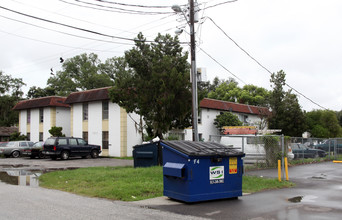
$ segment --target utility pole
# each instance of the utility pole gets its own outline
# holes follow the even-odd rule
[[[177,13],[181,12],[187,21],[190,27],[190,39],[191,61],[191,71],[192,91],[192,140],[195,141],[199,141],[198,128],[198,105],[197,84],[197,79],[196,58],[196,50],[195,33],[195,29],[194,25],[195,21],[194,0],[189,0],[189,21],[188,19],[181,7],[177,5],[173,5],[172,8]]]
[[[198,105],[197,84],[197,79],[196,58],[196,47],[195,36],[194,17],[194,13],[195,15],[194,8],[194,0],[189,0],[189,8],[190,6],[189,15],[190,34],[191,54],[191,68],[192,88],[192,125],[193,137],[193,141],[199,141],[198,128]]]

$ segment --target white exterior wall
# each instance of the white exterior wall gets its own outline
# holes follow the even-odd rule
[[[21,110],[19,113],[20,120],[19,123],[20,123],[19,126],[19,130],[20,128],[19,133],[20,133],[24,135],[28,134],[27,133],[27,110]]]
[[[82,138],[83,134],[82,126],[83,122],[82,104],[83,103],[75,103],[77,104],[73,104],[73,122],[72,120],[73,126],[72,135],[73,137],[77,137]]]
[[[49,129],[50,130],[52,126],[50,125],[52,125],[51,118],[51,109],[50,107],[46,107],[44,108],[43,109],[43,118],[44,116],[43,121],[43,141],[44,141],[49,137],[52,135],[49,133]]]
[[[56,125],[57,127],[61,127],[63,128],[62,133],[66,135],[66,136],[70,136],[71,134],[71,130],[70,125],[71,127],[70,118],[70,108],[65,108],[57,107],[56,110]]]
[[[135,125],[135,120],[138,124],[140,121],[140,117],[139,115],[134,113],[130,113],[130,118],[127,114],[127,156],[132,156],[133,146],[137,145],[142,143],[142,139],[141,136],[142,136],[136,128]],[[134,121],[132,119],[133,117]]]
[[[39,140],[39,109],[31,109],[31,113],[30,126],[30,138],[32,142],[38,142]]]
[[[109,102],[108,106],[109,110],[109,135],[108,139],[109,143],[109,155],[112,156],[120,156],[120,148],[121,144],[120,133],[120,109],[119,105],[115,104],[116,103]]]
[[[88,140],[89,144],[94,144],[102,146],[102,101],[98,101],[100,102],[89,102],[88,105]]]

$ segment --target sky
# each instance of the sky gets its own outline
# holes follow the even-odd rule
[[[286,74],[286,82],[290,87],[285,86],[285,90],[292,88],[294,93],[298,95],[299,103],[305,112],[317,109],[328,109],[336,111],[342,110],[342,88],[341,83],[342,59],[342,0],[232,0],[198,0],[199,8],[199,22],[195,24],[196,36],[196,65],[206,69],[207,80],[212,81],[216,76],[222,79],[234,78],[241,87],[248,83],[271,90],[270,74],[283,70]],[[171,5],[180,5],[185,11],[188,0],[152,0],[146,1],[126,0],[2,0],[0,4],[0,71],[15,78],[22,78],[26,86],[22,88],[25,93],[31,86],[45,87],[52,68],[54,73],[61,70],[60,58],[67,59],[83,53],[96,53],[103,63],[107,58],[124,56],[124,52],[133,47],[133,40],[140,31],[149,40],[154,40],[158,33],[175,35],[176,29],[185,29],[179,36],[185,51],[189,51],[189,28],[182,13],[176,13],[171,9]],[[151,6],[164,6],[156,8]]]

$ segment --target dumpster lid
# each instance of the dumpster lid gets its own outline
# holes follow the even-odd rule
[[[240,156],[242,157],[246,155],[243,152],[233,149],[232,148],[218,143],[212,142],[203,142],[183,141],[162,141],[161,143],[181,152],[187,155],[192,156]]]

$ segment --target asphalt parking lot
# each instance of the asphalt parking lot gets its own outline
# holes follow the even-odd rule
[[[33,170],[40,171],[38,170],[45,171],[59,169],[71,169],[85,167],[109,166],[133,166],[133,160],[126,160],[120,159],[106,158],[100,157],[96,159],[89,158],[85,159],[77,158],[78,157],[72,158],[67,159],[69,160],[51,160],[50,158],[46,159],[33,159],[24,157],[22,158],[0,158],[0,170],[6,168],[6,169],[11,168],[23,169],[32,171]]]

